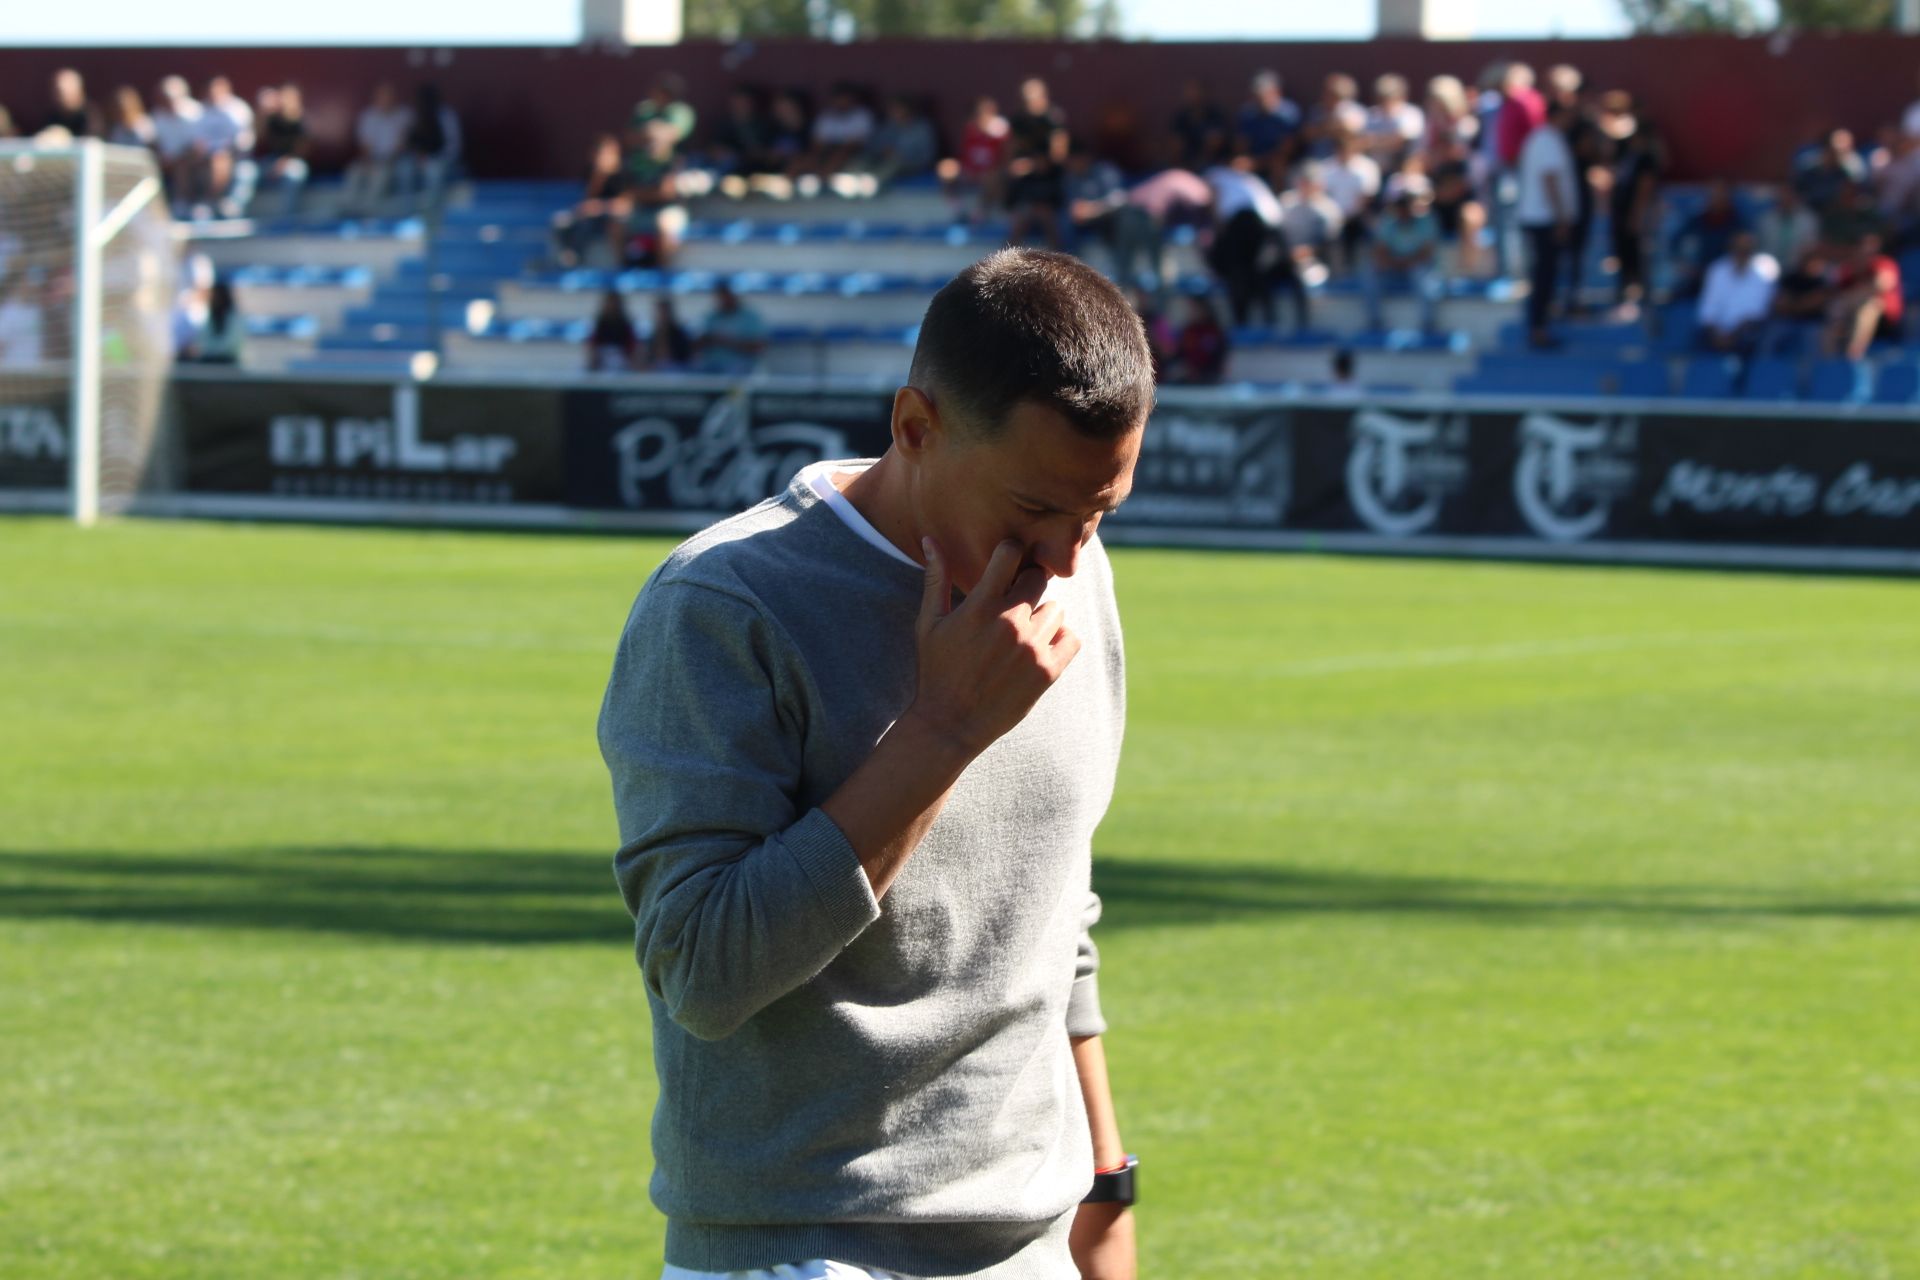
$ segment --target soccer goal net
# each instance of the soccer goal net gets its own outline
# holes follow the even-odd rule
[[[0,509],[66,511],[83,524],[134,508],[140,496],[166,484],[163,461],[157,446],[166,380],[174,347],[171,328],[180,256],[156,166],[147,151],[86,140],[60,146],[0,141]]]

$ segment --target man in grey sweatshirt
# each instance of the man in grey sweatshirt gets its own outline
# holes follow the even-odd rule
[[[1101,906],[1090,885],[1091,839],[1112,795],[1124,717],[1123,648],[1109,565],[1094,530],[1127,495],[1154,389],[1142,324],[1106,278],[1064,255],[1005,249],[961,273],[930,304],[884,457],[823,463],[799,473],[785,492],[686,541],[642,587],[621,637],[598,723],[621,832],[614,864],[648,997],[660,1094],[652,1122],[652,1201],[667,1218],[665,1280],[722,1275],[975,1276],[1003,1280],[1134,1280],[1130,1158],[1121,1145],[1107,1083],[1092,928]]]

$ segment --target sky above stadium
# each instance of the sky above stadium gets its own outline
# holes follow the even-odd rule
[[[262,3],[258,0],[181,0],[162,6],[147,0],[66,0],[58,5],[6,0],[0,20],[0,44],[282,44],[286,43],[379,44],[572,43],[578,36],[578,5],[570,0],[534,0],[511,4],[475,4],[470,0],[330,0],[324,5]],[[1166,39],[1365,39],[1374,33],[1374,5],[1367,3],[1314,4],[1301,0],[1255,5],[1242,0],[1121,0],[1127,36]],[[1624,32],[1617,0],[1454,0],[1468,5],[1472,33],[1483,36],[1610,36]]]

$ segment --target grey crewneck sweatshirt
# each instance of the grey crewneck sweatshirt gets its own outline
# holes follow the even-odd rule
[[[1091,837],[1111,798],[1124,718],[1123,654],[1108,562],[1094,539],[1074,576],[1049,584],[1084,646],[1026,718],[968,766],[928,833],[880,901],[846,836],[818,807],[867,756],[914,695],[922,573],[859,537],[800,479],[784,493],[688,539],[641,588],[621,637],[598,723],[621,833],[613,871],[635,926],[635,948],[650,1007],[659,1096],[652,1124],[652,1202],[668,1218],[665,1261],[694,1269],[740,1270],[824,1257],[915,1275],[1076,1280],[1065,1233],[1093,1177],[1092,1140],[1068,1037],[1103,1033],[1091,930],[1101,906],[1090,885]]]

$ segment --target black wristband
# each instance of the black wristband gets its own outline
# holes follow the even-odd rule
[[[1092,1189],[1083,1198],[1082,1203],[1114,1203],[1129,1207],[1136,1202],[1136,1180],[1135,1173],[1138,1163],[1138,1157],[1128,1153],[1124,1167],[1117,1170],[1095,1173]]]

